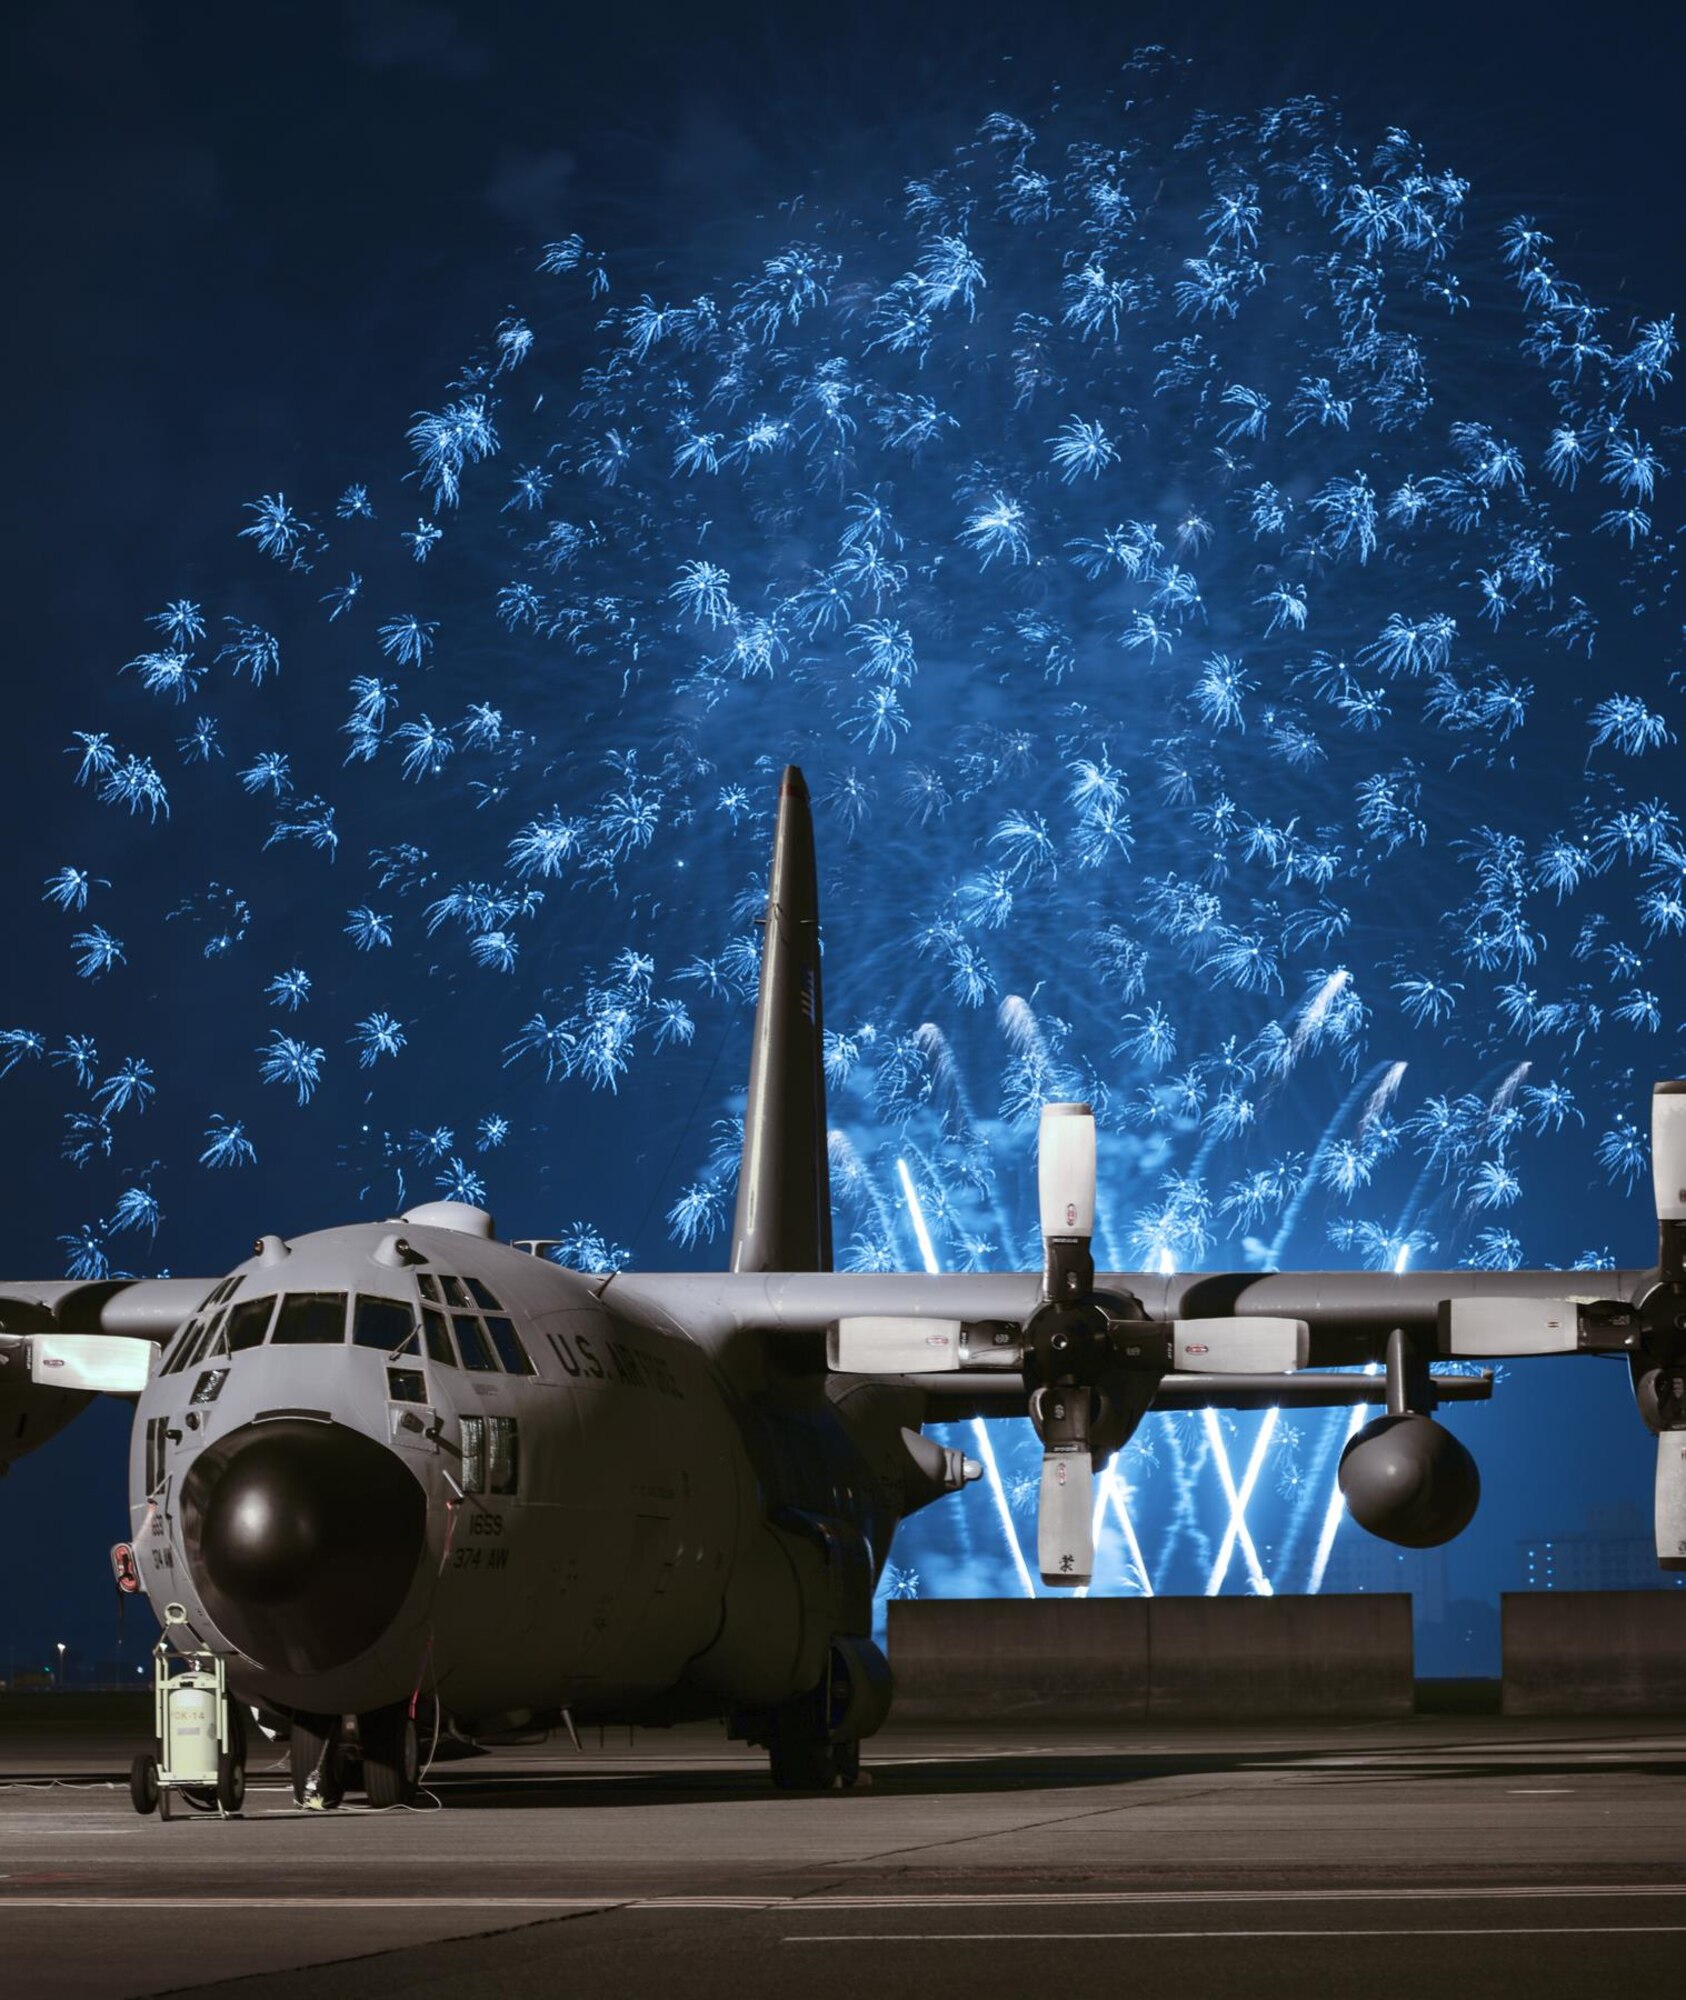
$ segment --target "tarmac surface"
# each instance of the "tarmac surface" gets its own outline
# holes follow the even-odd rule
[[[279,1754],[253,1754],[245,1815],[141,1819],[128,1804],[126,1764],[150,1728],[147,1705],[0,1695],[0,1990],[11,2000],[106,2000],[173,1992],[256,2000],[658,1995],[697,2000],[771,1993],[872,2000],[906,1992],[1221,1995],[1634,1995],[1677,1990],[1686,1932],[1686,1720],[1616,1724],[1430,1715],[1396,1723],[1062,1730],[1026,1723],[992,1732],[892,1728],[868,1746],[869,1787],[815,1797],[774,1793],[762,1762],[712,1728],[536,1743],[434,1762],[423,1810],[307,1813],[294,1808]]]

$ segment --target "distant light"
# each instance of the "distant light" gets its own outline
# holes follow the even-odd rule
[[[1406,1270],[1410,1259],[1411,1247],[1408,1242],[1401,1245],[1394,1260],[1393,1269],[1396,1274],[1403,1274]]]

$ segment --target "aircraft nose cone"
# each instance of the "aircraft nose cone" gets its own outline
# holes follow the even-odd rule
[[[276,1419],[236,1431],[197,1457],[183,1489],[183,1519],[189,1562],[206,1608],[219,1627],[247,1656],[276,1671],[320,1674],[365,1652],[387,1629],[409,1592],[425,1537],[426,1503],[423,1489],[397,1453],[361,1433],[336,1424]]]

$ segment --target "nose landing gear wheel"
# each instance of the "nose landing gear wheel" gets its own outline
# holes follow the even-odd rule
[[[311,1779],[315,1779],[314,1802],[324,1808],[336,1808],[342,1803],[346,1787],[344,1747],[340,1740],[340,1718],[320,1715],[300,1715],[293,1720],[289,1738],[289,1766],[295,1802],[306,1805]]]
[[[792,1791],[825,1791],[833,1789],[839,1776],[836,1746],[797,1727],[785,1727],[777,1731],[768,1747],[772,1780],[777,1789]]]
[[[420,1761],[418,1732],[407,1702],[400,1702],[359,1717],[359,1731],[362,1743],[365,1792],[370,1806],[379,1809],[413,1804],[419,1787]]]

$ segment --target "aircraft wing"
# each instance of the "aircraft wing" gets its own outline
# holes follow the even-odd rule
[[[63,1428],[98,1393],[137,1396],[149,1377],[160,1348],[203,1301],[217,1279],[72,1280],[0,1282],[0,1472]]]
[[[0,1333],[47,1331],[68,1335],[111,1335],[164,1343],[219,1282],[213,1277],[91,1280],[0,1281]]]
[[[1301,1368],[1329,1369],[1385,1362],[1390,1335],[1400,1329],[1423,1358],[1562,1353],[1580,1346],[1594,1307],[1624,1308],[1648,1277],[1638,1270],[1503,1272],[1455,1270],[1439,1272],[1097,1273],[1094,1294],[1137,1301],[1144,1322],[1167,1329],[1201,1320],[1235,1331],[1238,1355],[1246,1349],[1246,1321],[1302,1323],[1307,1331]],[[663,1319],[719,1348],[747,1329],[772,1330],[817,1342],[845,1321],[904,1321],[916,1355],[920,1321],[960,1323],[963,1328],[1025,1329],[1044,1302],[1042,1274],[718,1273],[648,1274],[621,1272],[604,1282],[604,1301],[630,1313]],[[924,1365],[885,1372],[926,1374]]]
[[[1342,1461],[1342,1491],[1361,1526],[1409,1546],[1436,1544],[1459,1531],[1475,1509],[1480,1481],[1465,1448],[1431,1416],[1442,1403],[1487,1397],[1494,1377],[1466,1365],[1482,1358],[1588,1353],[1626,1358],[1643,1418],[1656,1435],[1656,1545],[1662,1567],[1686,1570],[1686,1371],[1674,1362],[1686,1301],[1667,1237],[1660,1271],[1329,1273],[1093,1273],[1084,1229],[1067,1238],[1045,1233],[1048,1261],[1043,1274],[618,1274],[604,1282],[605,1302],[699,1337],[746,1384],[766,1365],[829,1375],[833,1394],[845,1398],[873,1386],[923,1395],[923,1421],[1028,1414],[1044,1446],[1037,1556],[1044,1581],[1061,1587],[1088,1581],[1093,1561],[1092,1468],[1117,1449],[1146,1409],[1373,1406],[1377,1419],[1352,1435]],[[1080,1204],[1059,1202],[1055,1213],[1083,1219]]]

